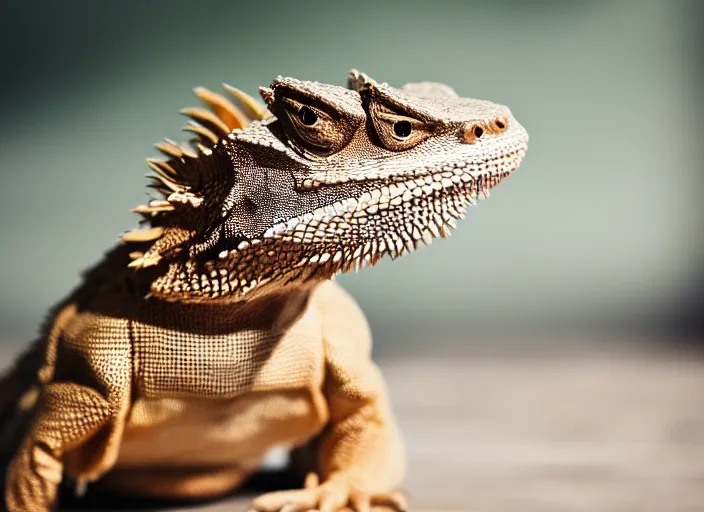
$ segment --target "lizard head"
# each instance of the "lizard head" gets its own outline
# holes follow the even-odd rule
[[[152,292],[159,297],[176,300],[239,299],[255,292],[294,281],[303,283],[376,263],[384,254],[394,258],[448,234],[469,207],[517,168],[527,149],[528,135],[507,107],[486,101],[459,97],[449,86],[430,82],[414,83],[397,89],[354,70],[348,76],[348,88],[281,77],[260,91],[270,113],[259,113],[251,124],[227,124],[214,135],[216,119],[206,120],[202,111],[198,120],[212,129],[198,132],[206,146],[198,142],[201,154],[169,161],[171,181],[167,183],[168,200],[149,203],[152,233],[141,238],[156,237],[149,251],[135,254],[136,267],[157,263],[166,270],[152,283]],[[227,118],[223,110],[212,96],[208,102],[221,119]],[[159,222],[159,205],[169,209],[166,222]],[[238,96],[251,109],[257,110],[250,97]]]

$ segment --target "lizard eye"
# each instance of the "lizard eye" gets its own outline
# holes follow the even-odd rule
[[[312,100],[299,95],[290,97],[283,94],[276,99],[277,104],[276,113],[284,128],[288,141],[294,149],[307,156],[325,157],[337,152],[347,144],[356,130],[356,126],[342,115],[321,102],[316,103]]]
[[[397,121],[394,125],[394,132],[396,136],[403,139],[407,138],[412,133],[412,127],[409,121]]]
[[[398,113],[382,103],[372,100],[369,104],[369,113],[377,136],[382,145],[387,149],[394,151],[400,151],[408,149],[420,143],[431,135],[431,129],[433,128],[422,121],[412,117]]]
[[[318,121],[318,116],[310,108],[306,106],[302,106],[298,112],[299,117],[302,123],[307,126],[314,126]]]

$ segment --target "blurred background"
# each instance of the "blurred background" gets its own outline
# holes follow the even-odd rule
[[[600,337],[618,335],[695,337],[701,334],[704,284],[703,171],[699,153],[702,137],[702,61],[697,39],[702,9],[699,2],[643,0],[608,2],[522,1],[478,2],[253,2],[41,2],[4,3],[0,19],[1,58],[0,197],[0,330],[12,339],[29,339],[48,306],[62,297],[91,263],[138,220],[128,210],[146,199],[145,158],[156,154],[151,145],[165,136],[182,139],[180,108],[198,103],[189,90],[198,84],[217,89],[224,80],[253,94],[278,74],[344,85],[348,68],[356,67],[376,78],[399,86],[408,81],[433,80],[452,84],[460,94],[508,104],[531,135],[529,154],[519,171],[469,214],[454,235],[408,257],[339,279],[363,304],[377,335],[377,351],[390,354],[409,350],[408,333],[436,351],[446,342],[479,343],[494,335]]]
[[[468,214],[453,236],[395,261],[339,278],[365,309],[375,334],[377,356],[391,368],[412,356],[422,362],[463,355],[467,367],[434,362],[438,376],[470,374],[487,356],[536,355],[538,367],[502,367],[488,382],[456,381],[461,390],[479,384],[487,391],[475,400],[486,400],[506,376],[525,375],[519,386],[530,386],[536,376],[557,372],[546,388],[565,386],[591,352],[626,350],[628,365],[656,349],[659,362],[623,382],[627,389],[641,389],[638,378],[650,383],[659,370],[681,375],[664,362],[679,350],[688,360],[704,337],[704,175],[701,161],[703,60],[701,55],[703,4],[697,1],[635,0],[589,2],[556,0],[353,2],[181,2],[35,1],[3,3],[0,9],[0,112],[0,348],[8,357],[33,336],[48,307],[77,283],[80,274],[138,220],[128,210],[146,199],[145,158],[156,154],[151,144],[166,136],[181,139],[179,109],[197,103],[189,90],[199,84],[216,90],[224,80],[252,94],[279,74],[343,85],[348,69],[355,67],[380,80],[399,86],[409,81],[430,80],[451,84],[460,94],[507,104],[532,136],[522,168]],[[670,391],[680,400],[691,397],[702,411],[700,367]],[[688,432],[697,432],[695,452],[704,456],[704,419],[688,418]],[[594,364],[577,387],[617,372]],[[583,359],[560,359],[562,366],[545,363],[567,351],[576,348]],[[411,383],[402,371],[391,386],[401,396]],[[704,465],[686,477],[704,487]],[[704,498],[685,510],[704,510]],[[682,411],[693,411],[693,404],[683,402]],[[607,387],[599,400],[614,392]]]

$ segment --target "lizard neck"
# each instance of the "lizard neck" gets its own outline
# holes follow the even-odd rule
[[[178,328],[186,331],[215,334],[245,329],[260,330],[284,330],[300,317],[308,305],[312,291],[320,282],[309,281],[304,283],[290,283],[285,286],[277,286],[237,301],[228,301],[206,300],[199,302],[173,302],[155,298],[143,299],[136,318],[151,324],[169,329],[174,329],[174,322],[183,319],[183,324]]]

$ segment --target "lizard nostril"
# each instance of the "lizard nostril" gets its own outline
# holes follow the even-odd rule
[[[464,141],[468,143],[474,143],[478,139],[484,134],[484,129],[479,122],[475,122],[470,124],[465,127],[463,135]]]
[[[502,132],[506,129],[508,125],[508,121],[505,117],[501,116],[497,116],[494,121],[494,125],[497,129],[498,132]]]

